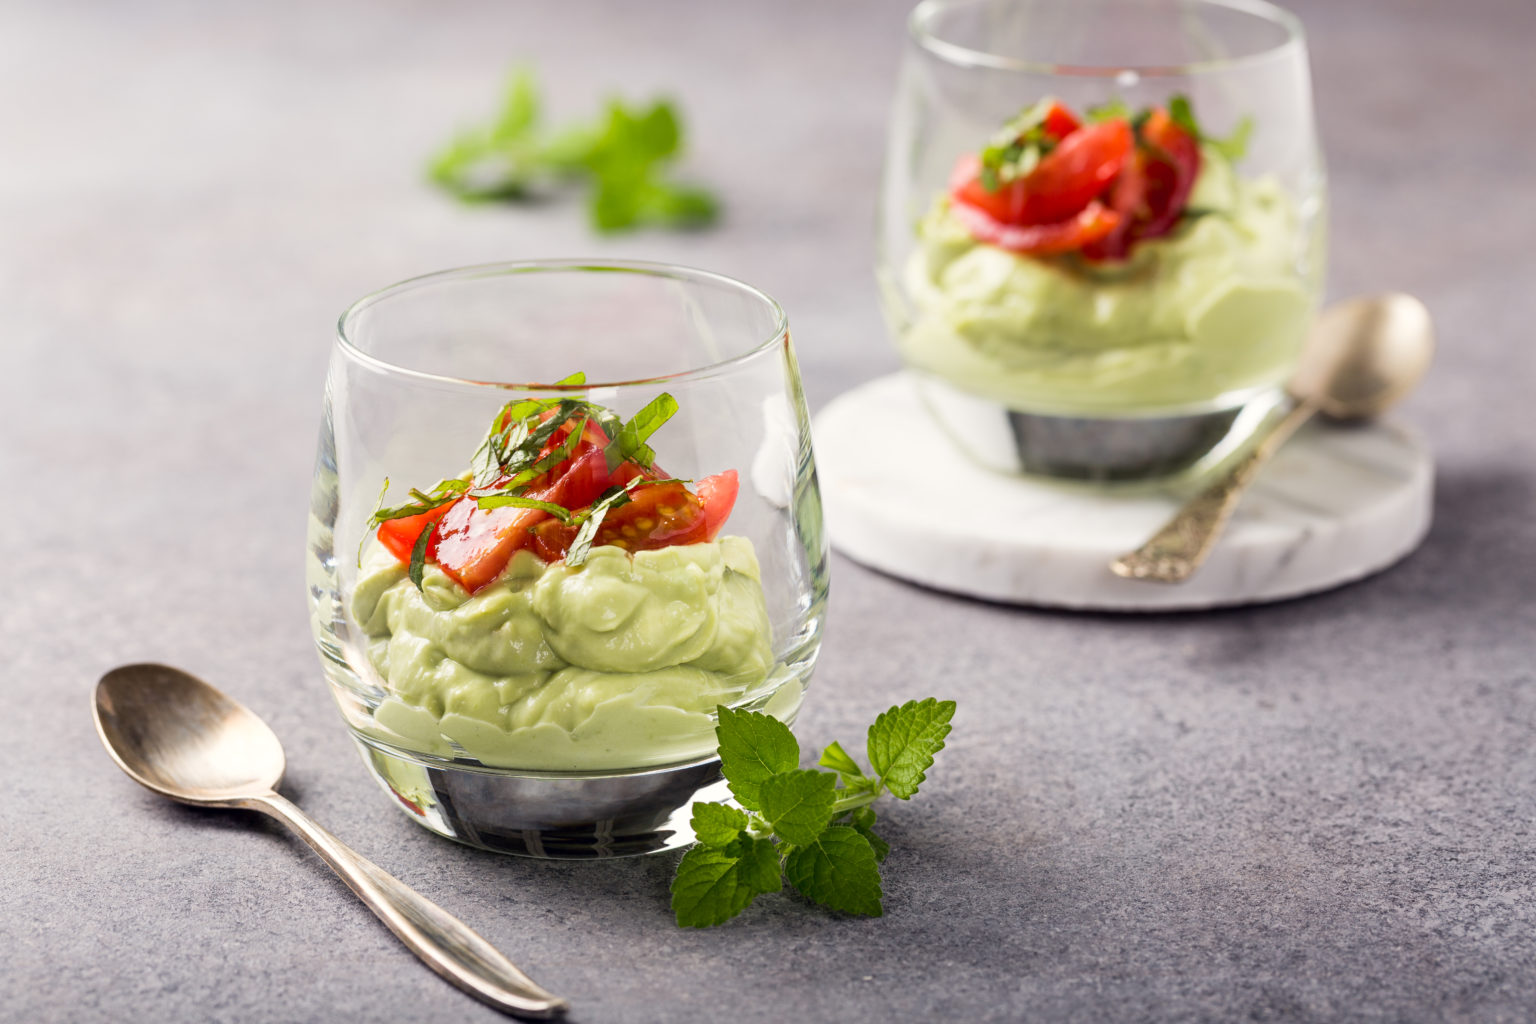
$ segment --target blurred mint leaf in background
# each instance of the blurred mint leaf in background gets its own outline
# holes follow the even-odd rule
[[[536,80],[528,68],[519,68],[512,73],[499,113],[488,127],[469,129],[452,138],[429,163],[428,176],[435,184],[464,202],[527,201],[537,197],[537,187],[574,182],[588,186],[588,212],[591,225],[601,232],[616,232],[643,226],[698,228],[712,223],[720,211],[717,199],[705,189],[676,182],[669,177],[670,166],[683,153],[685,133],[677,108],[667,99],[633,107],[617,97],[609,100],[601,118],[594,123],[570,125],[547,132],[542,123],[542,104]]]

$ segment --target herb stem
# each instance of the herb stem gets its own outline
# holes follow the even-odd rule
[[[842,814],[874,803],[883,792],[883,785],[873,789],[854,792],[846,792],[834,800],[832,812],[834,817]]]

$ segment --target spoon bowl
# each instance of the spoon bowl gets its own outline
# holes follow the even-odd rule
[[[1287,389],[1293,401],[1292,409],[1261,435],[1250,451],[1191,499],[1141,547],[1116,559],[1109,568],[1123,578],[1164,583],[1183,583],[1204,563],[1248,486],[1268,459],[1316,412],[1345,422],[1378,415],[1412,391],[1429,367],[1434,349],[1434,331],[1429,313],[1420,300],[1399,292],[1345,301],[1324,311],[1310,335],[1300,364]]]
[[[1419,382],[1431,363],[1434,347],[1434,333],[1429,311],[1419,299],[1400,292],[1347,300],[1325,309],[1311,332],[1299,366],[1287,388],[1296,401],[1307,403],[1329,418],[1346,421],[1378,416],[1407,395]]]
[[[123,665],[105,674],[96,689],[94,705],[96,724],[109,753],[124,772],[144,786],[174,800],[201,806],[236,806],[241,800],[273,793],[285,772],[285,757],[279,740],[263,720],[222,692],[181,671],[161,664]]]
[[[538,986],[475,931],[340,842],[275,790],[284,773],[285,759],[279,739],[260,718],[233,699],[188,673],[159,664],[135,664],[111,670],[97,684],[93,705],[95,724],[107,751],[123,771],[140,784],[171,799],[198,806],[244,808],[261,811],[289,826],[325,860],[379,918],[435,972],[502,1013],[545,1019],[565,1013],[568,1003]]]

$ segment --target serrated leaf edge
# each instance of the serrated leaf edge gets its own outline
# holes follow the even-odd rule
[[[915,795],[926,778],[926,771],[933,766],[935,755],[944,748],[946,738],[952,730],[952,718],[956,710],[956,703],[951,700],[940,701],[931,697],[895,706],[880,714],[867,733],[866,752],[872,767],[882,786],[896,798],[906,800]],[[898,792],[890,787],[889,774],[902,753],[912,748],[915,738],[936,725],[939,729],[932,739],[932,749],[923,751],[921,764],[908,792]],[[908,729],[895,756],[886,761],[885,767],[881,767],[882,758],[876,756],[875,737],[883,723],[899,717],[914,717],[920,713],[927,716],[918,730]]]

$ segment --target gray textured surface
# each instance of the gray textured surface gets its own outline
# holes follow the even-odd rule
[[[100,672],[126,660],[162,659],[199,672],[267,716],[290,750],[292,795],[343,838],[468,921],[577,1006],[575,1020],[1527,1020],[1536,1014],[1536,447],[1532,426],[1536,142],[1521,79],[1536,32],[1536,8],[1518,1],[1306,3],[1334,200],[1333,291],[1403,288],[1424,296],[1442,327],[1443,358],[1408,412],[1431,436],[1442,472],[1437,524],[1421,552],[1381,578],[1309,601],[1210,616],[1126,618],[1036,614],[939,597],[836,561],[828,645],[800,730],[808,745],[850,735],[891,699],[933,693],[961,701],[953,744],[920,800],[890,809],[887,917],[835,920],[791,899],[774,899],[710,934],[676,931],[665,908],[671,857],[577,866],[507,860],[441,842],[390,810],[350,751],[311,652],[300,585],[305,512],[322,371],[334,315],[363,291],[420,271],[498,258],[592,253],[674,259],[740,275],[781,298],[793,317],[813,405],[891,367],[871,283],[873,187],[901,33],[900,3],[98,4],[10,1],[0,18],[0,477],[7,487],[0,845],[0,1019],[20,1021],[496,1020],[427,973],[297,842],[250,818],[180,810],[141,791],[113,769],[91,733],[87,695]],[[593,240],[569,207],[464,210],[421,187],[418,165],[446,128],[485,106],[512,57],[537,58],[562,109],[584,111],[609,87],[682,94],[701,145],[692,170],[724,190],[730,217],[713,234]]]

